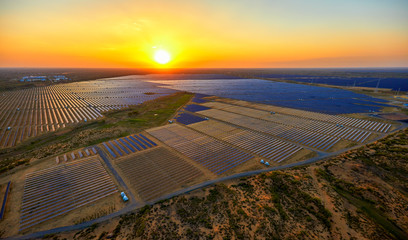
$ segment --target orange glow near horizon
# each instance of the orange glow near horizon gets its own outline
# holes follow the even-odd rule
[[[0,67],[99,67],[188,68],[213,67],[217,68],[252,67],[408,67],[408,34],[406,30],[408,18],[404,12],[408,4],[402,1],[394,0],[384,3],[365,0],[358,3],[351,0],[346,0],[336,4],[318,0],[314,4],[301,1],[294,3],[262,1],[256,4],[246,1],[229,1],[205,3],[201,1],[141,1],[136,4],[132,1],[121,0],[116,3],[104,0],[50,2],[42,0],[37,1],[19,0],[4,0],[0,14]],[[155,45],[171,53],[171,60],[166,64],[159,64],[154,59]]]

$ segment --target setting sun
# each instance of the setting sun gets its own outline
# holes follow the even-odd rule
[[[154,59],[157,63],[161,64],[165,64],[169,62],[171,59],[171,57],[169,53],[165,50],[157,50],[154,54]]]

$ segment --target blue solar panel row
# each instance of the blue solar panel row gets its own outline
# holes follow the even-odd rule
[[[157,144],[146,137],[142,134],[139,135],[149,142],[154,146],[157,146]]]
[[[107,151],[113,158],[117,158],[118,156],[122,156],[126,155],[147,149],[158,145],[156,143],[147,137],[142,134],[135,134],[130,136],[102,143],[103,148],[107,150]]]
[[[184,109],[187,111],[194,112],[206,110],[211,108],[209,108],[204,106],[193,104],[189,104],[191,105],[187,105]]]
[[[277,78],[285,80],[295,81],[307,83],[315,83],[342,86],[370,87],[374,88],[378,86],[380,88],[390,88],[394,90],[408,91],[408,77],[397,78],[387,77],[388,78],[368,77],[352,77],[330,76],[324,76],[302,75],[278,74],[264,74],[262,75],[258,75],[258,77],[271,78]]]
[[[103,145],[105,148],[105,149],[109,150],[108,151],[111,155],[112,156],[115,158],[117,157],[115,153],[110,149],[108,145],[104,142]]]
[[[195,97],[192,100],[192,102],[197,103],[204,103],[208,101],[202,98],[206,97],[210,96],[209,95],[197,93],[196,95],[195,93]]]
[[[210,95],[198,93],[196,95],[195,93],[195,98],[197,98],[201,99],[205,97],[209,97]]]
[[[135,144],[135,143],[126,137],[123,139],[126,139],[133,147],[139,151],[143,150],[142,149],[141,147],[140,149],[140,146]],[[135,140],[132,136],[128,137],[131,138]]]
[[[197,103],[203,103],[207,102],[207,100],[199,98],[194,98],[193,97],[192,102]]]
[[[204,118],[200,117],[187,113],[181,113],[180,115],[176,117],[177,122],[187,125],[199,122],[207,120]]]
[[[122,143],[129,149],[133,152],[135,152],[135,149],[128,144],[127,142],[122,139],[119,139],[121,142]]]
[[[0,220],[3,219],[4,214],[6,206],[8,195],[10,187],[11,181],[9,181],[7,185],[6,191],[4,196],[1,210],[0,215]]]
[[[341,114],[379,111],[381,107],[390,106],[382,103],[387,101],[362,94],[355,93],[347,90],[332,88],[273,81],[254,79],[231,79],[229,80],[222,79],[218,80],[184,80],[182,85],[174,83],[168,83],[166,87],[184,91],[205,94],[227,98],[280,106],[299,109],[316,112],[321,112],[331,114]]]
[[[144,144],[149,147],[152,147],[150,144],[140,137],[138,136],[135,137]]]
[[[142,149],[147,149],[147,147],[145,145],[141,144],[140,145],[139,139],[138,141],[134,136],[130,136],[130,140],[131,138],[134,142],[139,144],[140,147],[141,145]]]
[[[130,152],[116,140],[114,140],[117,145],[127,154],[131,153]]]

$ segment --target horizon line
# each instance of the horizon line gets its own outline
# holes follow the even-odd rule
[[[0,69],[119,69],[150,70],[166,70],[189,69],[198,69],[196,70],[203,69],[408,69],[408,66],[398,66],[396,67],[187,67],[181,68],[183,67],[174,68],[168,67],[170,68],[138,67],[0,67]]]

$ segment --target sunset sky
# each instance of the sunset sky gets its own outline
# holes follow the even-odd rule
[[[175,67],[179,68],[240,67],[408,67],[408,0],[399,0],[253,0],[200,0],[172,1],[102,0],[0,0],[0,67]],[[154,62],[154,52],[159,49],[166,50],[171,56],[171,61],[165,65]]]

